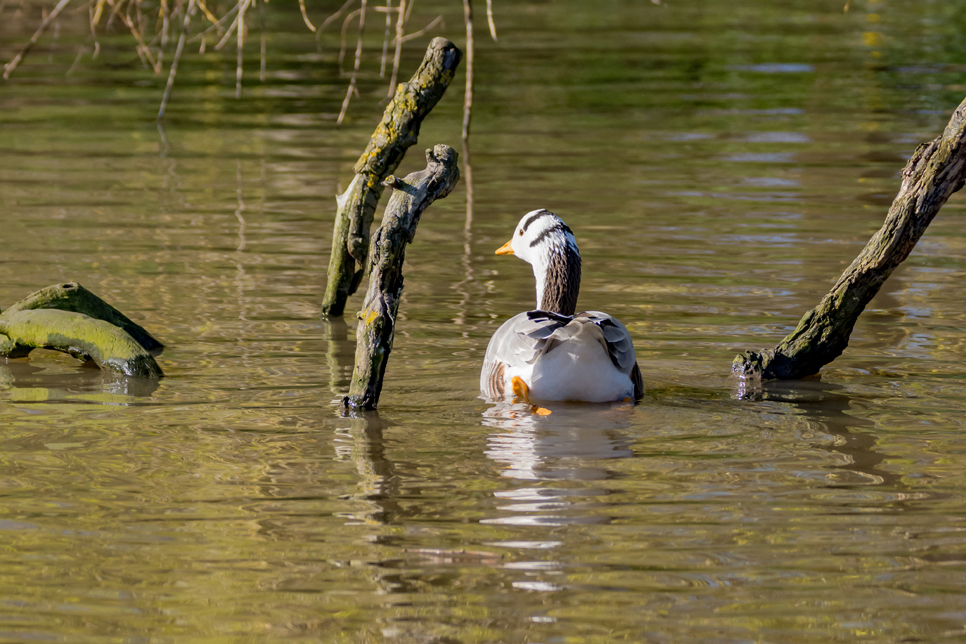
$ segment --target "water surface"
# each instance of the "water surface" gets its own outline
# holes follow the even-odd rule
[[[186,57],[162,131],[154,121],[164,82],[141,68],[129,39],[119,32],[65,77],[87,35],[82,14],[64,17],[55,46],[46,38],[0,92],[0,307],[59,280],[77,279],[146,327],[169,347],[158,360],[168,377],[154,385],[85,369],[66,356],[42,352],[0,365],[0,640],[85,642],[334,641],[359,642],[940,642],[966,639],[966,477],[966,330],[964,198],[956,194],[858,322],[849,349],[814,381],[769,386],[753,400],[740,400],[728,369],[737,351],[774,345],[823,294],[881,224],[911,150],[938,134],[966,92],[963,2],[835,2],[564,2],[495,4],[500,41],[490,42],[477,22],[477,86],[472,138],[473,216],[467,229],[467,183],[425,213],[407,257],[405,293],[379,414],[352,418],[338,404],[351,372],[355,320],[319,320],[336,195],[377,122],[388,81],[377,74],[380,30],[373,27],[359,92],[345,124],[335,126],[348,78],[339,75],[336,32],[317,49],[295,10],[269,5],[266,80],[258,80],[258,34],[253,26],[242,100],[234,100],[234,53]],[[533,279],[525,263],[494,255],[522,214],[540,206],[558,212],[576,232],[585,264],[580,308],[608,310],[631,330],[649,393],[638,406],[559,405],[545,418],[478,400],[478,372],[488,337],[504,319],[533,305]],[[444,142],[460,149],[462,75],[428,120],[402,171],[420,168],[423,148]],[[460,6],[443,0],[416,5],[413,25],[444,13],[447,25],[408,44],[401,74],[410,74],[434,34],[462,43]],[[35,28],[38,13],[7,5],[0,12],[0,53],[8,59]]]

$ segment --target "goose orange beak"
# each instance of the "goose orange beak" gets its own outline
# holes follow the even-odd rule
[[[495,251],[495,254],[500,255],[513,255],[515,254],[511,246],[511,241],[505,242],[505,244]]]

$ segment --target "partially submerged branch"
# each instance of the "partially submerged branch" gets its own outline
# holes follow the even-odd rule
[[[387,178],[386,183],[396,188],[384,212],[382,224],[372,239],[370,279],[357,333],[356,358],[349,394],[343,401],[345,407],[376,409],[389,356],[392,349],[395,322],[403,289],[402,269],[406,246],[413,241],[421,214],[433,201],[446,197],[459,181],[458,154],[447,145],[438,145],[426,152],[427,168],[409,175],[403,180],[393,177]]]
[[[416,142],[422,121],[440,99],[453,78],[463,53],[452,43],[444,38],[436,38],[430,44],[421,65],[410,81],[399,85],[367,147],[355,165],[356,175],[346,192],[337,197],[338,208],[334,229],[326,292],[323,298],[322,313],[327,316],[337,316],[343,313],[348,296],[356,291],[361,281],[367,260],[371,222],[383,189],[382,181],[397,168],[408,148]]]
[[[130,376],[160,378],[163,374],[153,357],[126,332],[108,322],[77,313],[51,309],[5,311],[0,318],[0,352],[11,357],[23,357],[36,348],[52,349],[66,353],[85,362],[92,361],[100,368]]]
[[[164,346],[147,332],[105,301],[75,282],[70,282],[45,288],[30,295],[0,314],[0,356],[16,358],[26,356],[35,348],[51,349],[67,353],[86,362],[91,361],[101,368],[126,375],[160,379],[164,375],[152,356],[152,352],[159,352]]]
[[[795,330],[781,341],[773,350],[747,351],[735,358],[732,369],[737,376],[767,379],[796,379],[813,375],[844,351],[857,318],[895,268],[906,259],[932,220],[950,196],[961,188],[966,180],[966,99],[956,110],[943,133],[931,142],[919,145],[902,172],[903,182],[881,229],[876,233],[819,304],[802,318]]]
[[[144,329],[101,298],[76,282],[66,282],[41,289],[29,295],[4,311],[3,316],[22,310],[53,309],[74,312],[105,321],[125,331],[146,350],[152,352],[160,352],[165,346]]]

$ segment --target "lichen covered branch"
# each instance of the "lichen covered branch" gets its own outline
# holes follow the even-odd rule
[[[370,279],[358,328],[355,363],[349,394],[343,401],[345,407],[376,409],[393,341],[395,323],[403,288],[402,270],[406,246],[413,241],[421,213],[434,201],[449,195],[458,181],[457,153],[447,145],[438,145],[432,150],[427,150],[427,168],[409,175],[401,180],[390,176],[385,182],[396,188],[386,208],[381,225],[372,238],[371,249]]]
[[[86,362],[91,361],[101,368],[126,375],[160,379],[163,373],[152,356],[152,352],[159,352],[164,346],[142,328],[97,296],[74,281],[45,288],[30,295],[0,314],[0,356],[14,358],[25,357],[35,348],[51,349],[67,353]]]
[[[397,168],[408,148],[416,142],[421,122],[437,103],[452,80],[463,54],[453,43],[443,38],[436,38],[430,44],[420,67],[409,81],[400,85],[354,169],[356,174],[348,189],[337,198],[338,207],[334,229],[332,251],[329,264],[327,286],[322,305],[322,315],[337,316],[343,313],[348,296],[356,291],[361,281],[366,264],[371,224],[376,206],[383,190],[382,182]]]
[[[883,225],[817,306],[805,314],[794,331],[783,339],[773,350],[747,351],[735,358],[732,368],[734,374],[744,377],[759,377],[763,379],[797,379],[813,375],[844,351],[857,318],[895,268],[906,259],[932,220],[950,196],[961,188],[966,180],[966,99],[956,110],[943,133],[931,142],[919,145],[902,172],[903,182]]]

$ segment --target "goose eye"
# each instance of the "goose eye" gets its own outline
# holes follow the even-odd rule
[[[518,236],[523,236],[524,232],[521,228],[518,233],[520,235]]]

